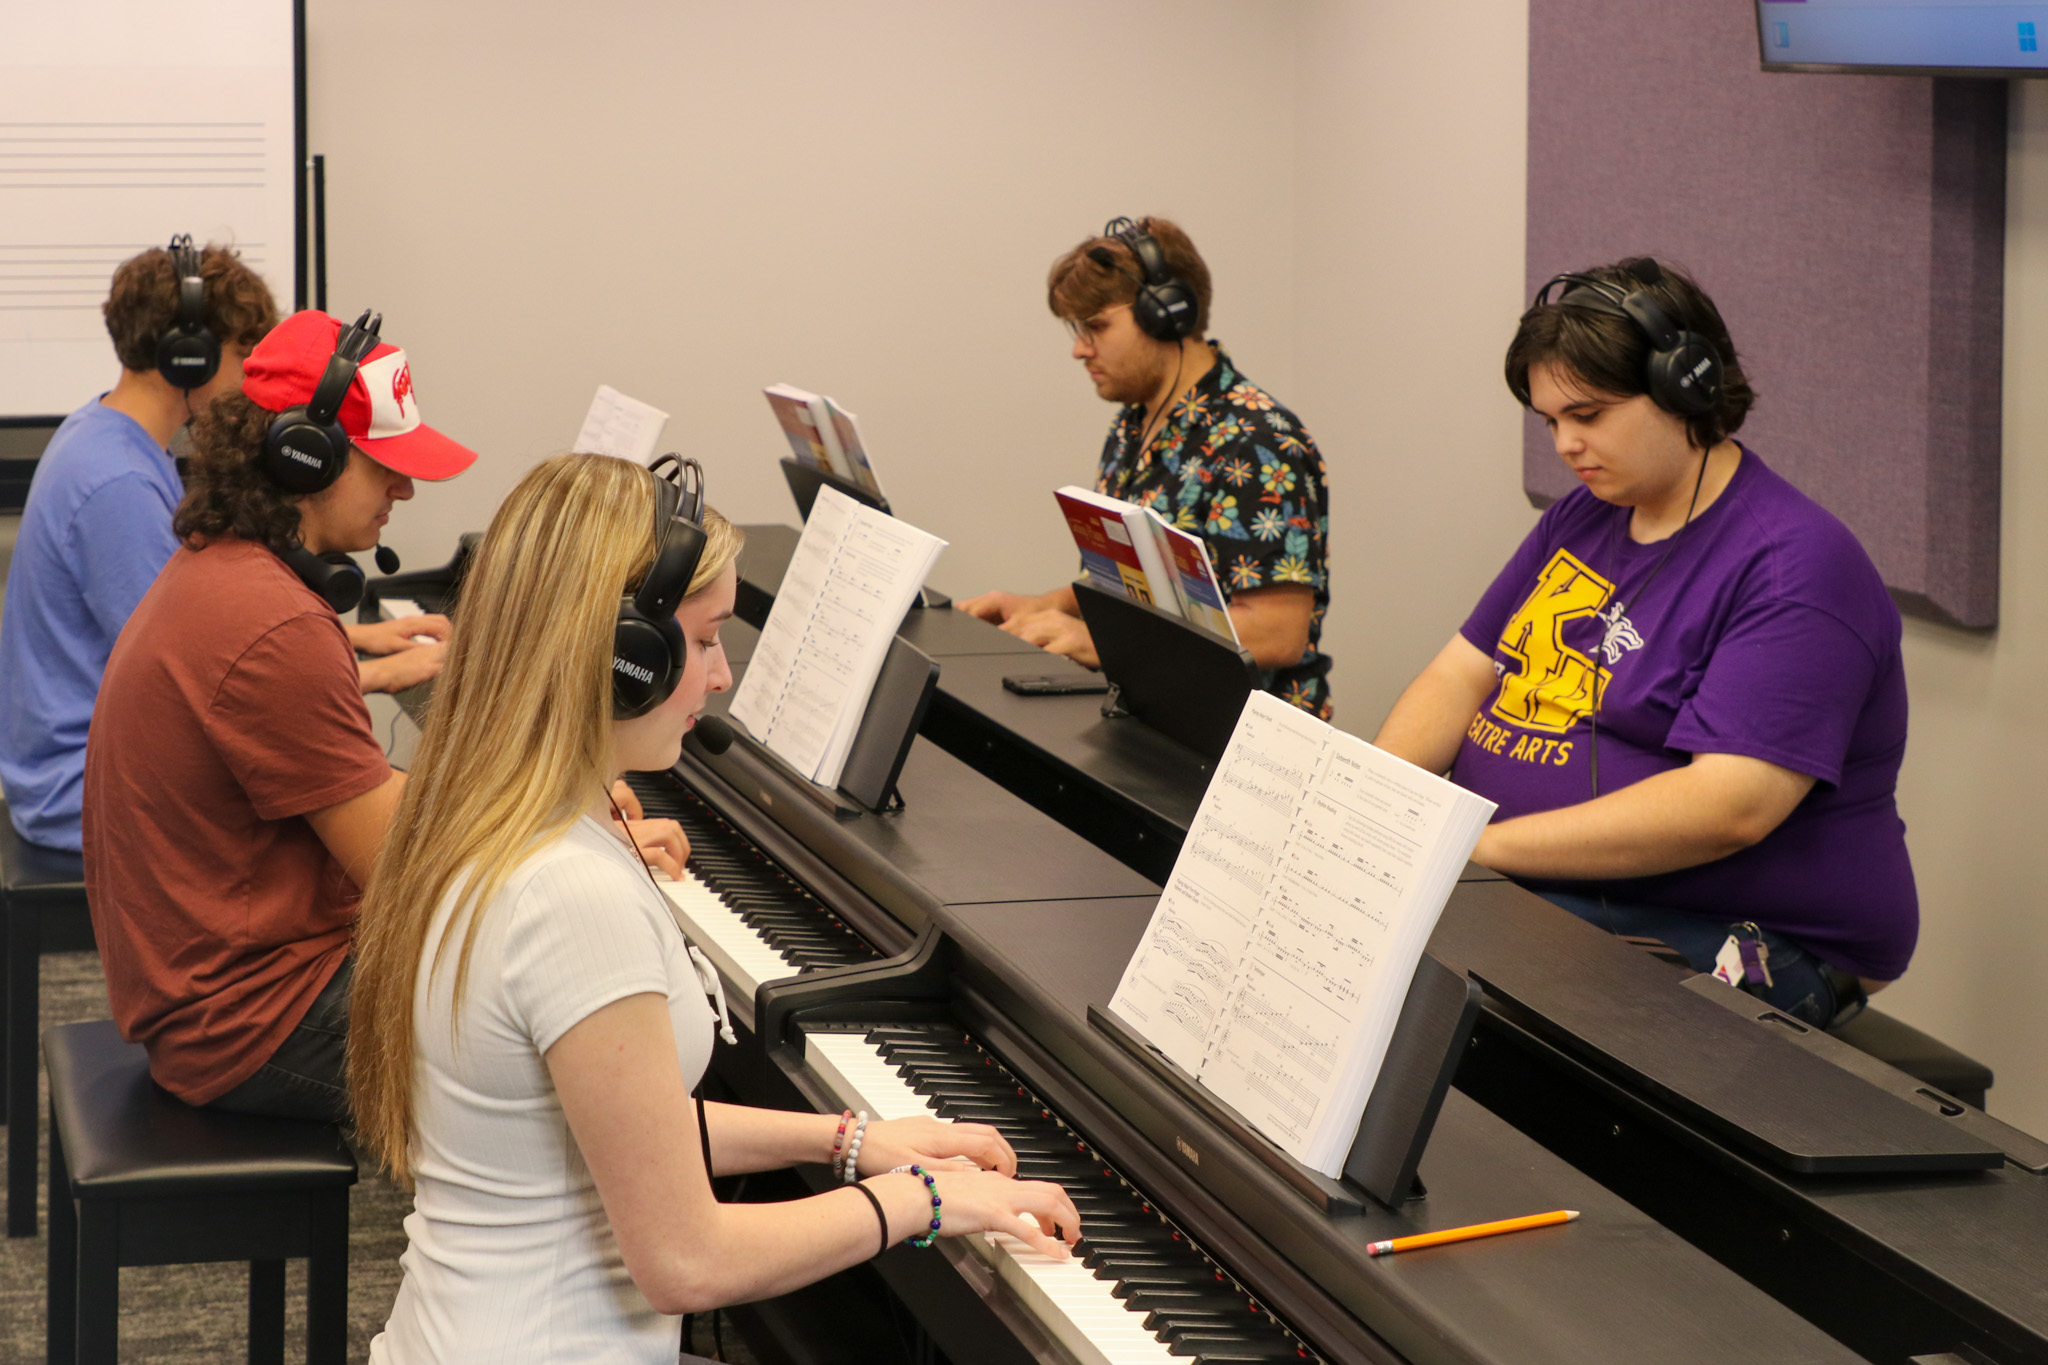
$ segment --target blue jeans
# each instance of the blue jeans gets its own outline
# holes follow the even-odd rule
[[[1540,891],[1541,896],[1582,919],[1614,934],[1657,939],[1672,948],[1697,971],[1713,972],[1719,952],[1736,926],[1689,912],[1618,901],[1579,893]],[[1828,968],[1793,940],[1765,928],[1757,935],[1768,950],[1767,964],[1773,984],[1761,992],[1760,999],[1802,1022],[1826,1029],[1847,1006],[1861,1004],[1861,991],[1847,974]]]

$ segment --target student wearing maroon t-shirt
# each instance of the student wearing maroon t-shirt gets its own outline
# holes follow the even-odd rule
[[[241,389],[216,399],[194,423],[188,491],[172,522],[180,546],[131,614],[108,659],[87,741],[83,813],[86,882],[113,1013],[126,1037],[146,1043],[157,1082],[191,1103],[334,1119],[347,1112],[340,1068],[349,976],[346,966],[355,901],[403,785],[372,735],[350,640],[335,610],[313,586],[323,566],[314,556],[372,548],[394,503],[411,497],[413,478],[446,479],[468,467],[475,455],[421,423],[404,352],[367,334],[334,416],[342,439],[295,439],[282,455],[264,450],[276,414],[311,402],[341,343],[341,323],[321,312],[301,312],[274,328],[245,360]],[[444,643],[403,650],[416,681],[438,671]],[[277,474],[280,457],[306,469]]]
[[[1905,971],[1918,933],[1917,894],[1894,796],[1908,725],[1899,615],[1866,553],[1847,529],[1732,438],[1755,399],[1717,309],[1691,281],[1644,258],[1554,279],[1524,316],[1506,357],[1509,388],[1543,420],[1582,486],[1548,508],[1457,634],[1398,700],[1375,743],[1495,800],[1501,808],[1473,856],[1610,931],[1661,939],[1704,971],[1724,952],[1747,963],[1745,987],[1810,1023],[1830,1024]]]

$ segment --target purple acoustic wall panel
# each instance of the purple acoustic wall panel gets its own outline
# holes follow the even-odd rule
[[[2004,82],[1895,76],[1762,74],[1752,6],[1732,0],[1531,0],[1527,262],[1529,293],[1555,273],[1644,253],[1689,270],[1719,303],[1759,400],[1740,436],[1773,466],[1843,519],[1862,540],[1904,610],[1953,624],[1985,629],[1997,624],[2006,97]],[[1524,489],[1541,506],[1575,486],[1532,417],[1524,449]]]

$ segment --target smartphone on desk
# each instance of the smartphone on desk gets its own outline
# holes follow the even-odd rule
[[[1052,696],[1102,694],[1108,692],[1109,684],[1102,676],[1092,674],[1083,676],[1022,675],[1005,676],[1002,681],[1005,690],[1021,696]]]

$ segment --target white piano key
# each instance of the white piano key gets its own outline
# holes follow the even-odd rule
[[[1143,1325],[1143,1316],[1112,1296],[1113,1282],[1099,1278],[1077,1258],[1055,1259],[1004,1233],[970,1239],[975,1253],[989,1264],[1066,1348],[1087,1365],[1187,1365]],[[877,1047],[860,1034],[821,1032],[805,1034],[806,1061],[850,1109],[866,1109],[874,1117],[891,1118],[935,1112],[925,1097],[916,1094]]]
[[[686,869],[682,881],[657,878],[684,925],[685,933],[702,948],[726,979],[728,994],[750,999],[761,982],[795,976],[799,969],[718,897],[710,887]]]

